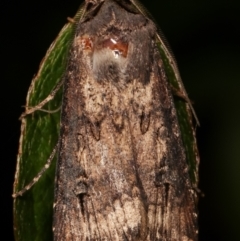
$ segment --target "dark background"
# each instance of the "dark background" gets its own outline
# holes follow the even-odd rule
[[[200,180],[199,187],[206,196],[200,199],[199,208],[200,241],[240,241],[240,119],[240,1],[236,0],[151,0],[142,1],[155,18],[165,34],[175,54],[183,81],[197,112],[201,125],[197,132],[201,160],[200,169]],[[12,200],[11,196],[20,131],[20,122],[18,118],[23,110],[27,91],[33,76],[37,71],[40,62],[51,43],[55,38],[68,17],[74,15],[82,1],[78,0],[39,1],[13,0],[1,0],[0,6],[1,30],[0,44],[1,62],[1,84],[0,91],[1,115],[0,119],[1,135],[0,151],[1,205],[1,228],[3,232],[1,236],[6,240],[13,240],[12,223]]]

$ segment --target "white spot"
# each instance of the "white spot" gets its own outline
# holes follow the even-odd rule
[[[110,39],[112,43],[116,44],[118,42],[116,41],[115,40],[111,38],[112,39]]]
[[[113,52],[114,58],[118,58],[120,55],[120,54],[119,50],[113,50]]]

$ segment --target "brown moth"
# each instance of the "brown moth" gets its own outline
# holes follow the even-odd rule
[[[53,230],[55,241],[104,241],[146,241],[197,241],[197,214],[196,205],[197,197],[190,180],[187,162],[172,94],[165,72],[162,58],[158,50],[157,41],[158,34],[156,26],[151,19],[143,14],[136,0],[86,0],[81,17],[77,23],[75,35],[70,49],[67,68],[63,79],[64,85],[60,138],[56,176]]]

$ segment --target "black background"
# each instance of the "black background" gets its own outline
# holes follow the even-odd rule
[[[199,117],[201,125],[197,132],[201,160],[200,169],[200,181],[199,185],[206,197],[200,199],[199,208],[200,241],[240,241],[240,115],[240,0],[158,0],[156,1],[142,1],[155,18],[165,34],[176,56],[182,78]],[[26,94],[32,78],[37,71],[40,62],[51,43],[55,38],[68,17],[74,15],[80,4],[81,0],[63,0],[33,1],[1,0],[0,7],[1,26],[0,30],[1,76],[0,94],[1,112],[0,122],[1,132],[0,154],[1,202],[1,227],[3,240],[13,240],[12,221],[12,200],[11,196],[20,131],[20,122],[18,118],[23,110],[21,106],[25,104]]]

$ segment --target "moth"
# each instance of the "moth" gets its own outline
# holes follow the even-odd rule
[[[37,117],[37,112],[41,112],[41,121],[47,121],[43,118],[51,118],[52,113],[42,113],[43,106],[56,97],[63,85],[60,126],[60,132],[57,146],[48,160],[52,160],[57,151],[57,158],[54,193],[53,218],[53,240],[58,241],[112,240],[117,241],[132,240],[137,241],[196,241],[198,232],[197,221],[197,196],[194,188],[197,182],[197,169],[198,159],[194,129],[191,118],[193,111],[179,74],[175,60],[153,20],[136,0],[85,0],[85,3],[71,23],[74,27],[72,40],[69,44],[66,67],[62,77],[49,96],[37,107],[26,110],[23,119],[26,128],[26,121]],[[15,207],[24,200],[30,190],[20,198],[16,193]],[[19,185],[20,165],[17,169],[15,187]],[[34,81],[32,89],[38,84]],[[40,240],[52,240],[46,237]],[[18,163],[21,163],[21,152]],[[50,165],[46,164],[44,170]],[[20,191],[19,186],[15,192]]]

